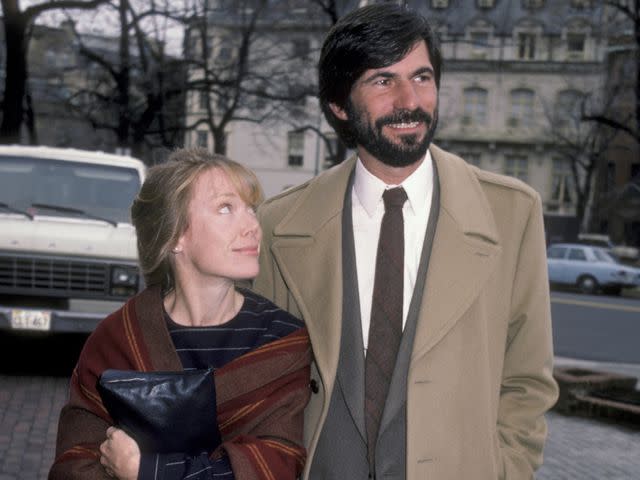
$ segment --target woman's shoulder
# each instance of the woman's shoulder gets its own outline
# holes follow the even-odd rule
[[[305,326],[303,321],[285,310],[279,307],[270,300],[248,289],[242,288],[238,290],[244,295],[245,299],[244,305],[241,313],[250,316],[259,317],[262,323],[271,330],[277,330],[286,335]]]

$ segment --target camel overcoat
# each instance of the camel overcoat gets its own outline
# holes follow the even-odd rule
[[[505,479],[530,479],[541,461],[547,431],[544,414],[557,400],[557,386],[552,375],[552,343],[549,292],[541,200],[537,192],[516,179],[483,171],[432,145],[429,152],[437,166],[440,184],[440,210],[415,335],[407,379],[406,478],[410,480]],[[261,271],[254,283],[255,290],[306,321],[316,359],[311,382],[314,393],[305,414],[305,442],[308,449],[306,479],[334,386],[340,351],[343,291],[341,229],[343,201],[355,158],[350,159],[305,183],[266,201],[258,211],[263,230]]]

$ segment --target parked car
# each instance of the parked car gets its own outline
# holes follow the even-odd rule
[[[576,286],[581,292],[593,294],[602,291],[606,293],[619,294],[623,288],[640,286],[640,269],[628,266],[621,263],[604,248],[579,244],[560,243],[549,246],[547,253],[549,280],[551,284],[571,286]]]
[[[615,244],[607,234],[582,233],[578,235],[578,243],[605,248],[623,263],[634,263],[640,260],[640,249],[631,246]]]

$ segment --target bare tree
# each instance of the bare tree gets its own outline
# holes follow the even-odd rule
[[[38,16],[45,12],[62,9],[93,9],[107,0],[56,0],[48,1],[21,9],[19,0],[1,0],[4,24],[6,57],[4,93],[2,103],[2,121],[0,125],[0,143],[20,143],[20,131],[24,121],[25,98],[28,75],[27,57],[28,47],[28,30]]]
[[[606,153],[616,133],[604,125],[584,121],[583,117],[595,102],[600,103],[600,99],[594,98],[597,92],[586,94],[573,90],[566,90],[559,95],[552,108],[548,106],[546,114],[548,122],[547,135],[552,146],[557,164],[551,168],[556,169],[552,195],[560,208],[565,204],[575,204],[575,213],[582,230],[588,230],[596,180]]]
[[[184,89],[184,68],[182,60],[168,54],[161,33],[156,31],[158,18],[180,18],[180,12],[167,5],[159,5],[153,1],[133,2],[129,0],[118,0],[109,4],[109,8],[116,13],[117,34],[113,37],[117,42],[117,49],[112,45],[93,46],[86,43],[82,34],[75,32],[80,51],[93,73],[77,86],[70,100],[71,105],[97,128],[113,131],[120,148],[142,158],[147,147],[162,146],[170,148],[179,143],[184,133],[181,127]]]
[[[627,135],[634,139],[636,143],[640,144],[640,0],[603,0],[603,4],[609,8],[609,14],[605,20],[605,25],[609,32],[612,47],[619,48],[626,46],[628,51],[627,60],[629,68],[628,76],[634,80],[626,84],[621,81],[617,84],[610,86],[609,97],[624,97],[634,103],[628,114],[619,109],[599,110],[586,111],[584,115],[584,120],[601,124]]]
[[[212,2],[203,0],[197,7],[188,21],[185,42],[185,49],[189,72],[188,89],[191,95],[190,102],[199,113],[187,121],[187,129],[201,131],[204,125],[213,137],[215,152],[226,153],[226,129],[231,122],[238,121],[264,124],[285,118],[299,122],[304,116],[303,104],[307,96],[313,94],[314,88],[306,71],[310,70],[310,52],[308,48],[308,38],[300,38],[299,51],[290,52],[288,43],[281,41],[281,35],[275,34],[281,22],[288,22],[291,14],[285,2],[274,3],[261,0],[224,1]]]

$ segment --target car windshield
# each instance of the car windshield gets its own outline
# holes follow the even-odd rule
[[[593,248],[593,252],[598,261],[609,263],[618,263],[618,261],[610,254],[607,251],[599,249]]]
[[[133,168],[25,157],[0,157],[0,200],[7,206],[6,211],[12,210],[26,212],[30,215],[36,214],[54,216],[78,217],[102,219],[114,222],[129,222],[129,208],[140,186],[140,178],[137,170]],[[63,208],[37,208],[48,205]]]

